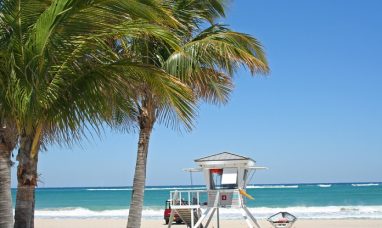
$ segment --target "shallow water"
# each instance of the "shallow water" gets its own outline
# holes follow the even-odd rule
[[[303,184],[257,185],[248,187],[247,193],[255,197],[255,200],[248,200],[247,205],[255,216],[261,218],[265,218],[279,211],[287,211],[301,218],[382,218],[382,183],[345,183],[338,184],[318,183],[316,184]],[[41,218],[113,218],[126,217],[128,213],[128,206],[130,201],[131,191],[131,187],[110,187],[94,188],[91,187],[87,188],[39,188],[36,192],[36,217]],[[170,191],[190,189],[190,186],[147,186],[145,193],[145,198],[143,216],[147,218],[161,218],[163,214],[164,203],[169,197]],[[221,212],[225,217],[234,219],[240,217],[240,211],[232,209],[222,209]],[[203,186],[194,186],[193,189],[203,189]],[[15,192],[13,189],[13,197]]]

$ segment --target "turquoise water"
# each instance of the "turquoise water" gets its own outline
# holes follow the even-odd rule
[[[259,217],[266,217],[281,210],[285,210],[294,213],[299,217],[314,218],[382,218],[382,183],[348,183],[344,184],[302,184],[280,185],[261,185],[249,186],[246,192],[255,197],[254,201],[251,200],[247,201],[247,205],[253,213]],[[111,187],[93,188],[90,187],[86,188],[39,188],[36,192],[36,217],[66,217],[70,218],[105,217],[126,217],[128,212],[128,206],[130,202],[131,188],[127,187]],[[189,189],[189,186],[159,186],[161,187],[147,186],[145,193],[144,210],[143,215],[146,217],[161,218],[163,214],[164,203],[169,197],[170,192],[177,189],[182,190]],[[222,213],[225,213],[227,218],[235,218],[241,215],[237,210],[224,209]],[[203,189],[203,186],[193,186],[192,189]]]

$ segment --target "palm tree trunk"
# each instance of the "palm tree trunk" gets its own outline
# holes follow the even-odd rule
[[[0,135],[0,192],[0,228],[13,228],[13,213],[12,207],[11,184],[11,152],[5,144],[2,135]]]
[[[14,228],[34,228],[34,215],[35,193],[35,187],[37,184],[37,171],[38,153],[32,158],[31,154],[33,139],[35,137],[27,135],[29,136],[20,136],[20,146],[19,151],[17,157],[18,163],[19,161],[17,172],[18,185],[16,198],[15,219],[15,223]]]
[[[146,102],[146,106],[142,108],[139,118],[139,124],[140,126],[139,137],[137,155],[133,184],[133,188],[130,207],[129,212],[127,228],[141,228],[141,221],[143,206],[146,177],[147,156],[148,154],[149,142],[155,120],[155,113],[152,109],[148,109]]]

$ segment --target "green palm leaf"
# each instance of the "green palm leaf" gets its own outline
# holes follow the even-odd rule
[[[3,66],[0,70],[0,113],[1,121],[14,124],[20,137],[20,146],[18,154],[18,176],[19,186],[17,200],[20,196],[25,199],[29,207],[20,206],[20,200],[16,204],[16,227],[29,227],[33,225],[27,222],[33,207],[33,194],[37,179],[37,165],[38,151],[44,147],[44,143],[60,143],[69,144],[83,137],[86,132],[92,131],[99,135],[106,122],[110,122],[116,112],[122,112],[130,116],[135,116],[136,108],[137,89],[143,86],[150,89],[157,97],[157,101],[171,105],[185,121],[193,115],[193,97],[189,88],[163,70],[151,65],[145,64],[132,58],[121,58],[115,47],[132,40],[155,40],[160,44],[179,51],[179,39],[170,32],[167,28],[180,26],[166,8],[162,7],[157,0],[95,0],[9,1],[5,0],[0,3],[0,62]],[[125,57],[131,54],[125,52]]]

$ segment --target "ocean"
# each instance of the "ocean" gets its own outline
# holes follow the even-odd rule
[[[268,185],[252,185],[247,188],[247,193],[253,196],[256,200],[247,200],[247,206],[256,218],[265,218],[280,211],[290,212],[299,218],[314,219],[347,219],[351,218],[358,219],[382,219],[382,183],[319,183],[315,184],[290,184]],[[84,188],[37,188],[36,193],[36,208],[35,217],[41,218],[127,218],[131,192],[131,187],[86,187]],[[163,210],[171,190],[203,189],[203,186],[147,186],[145,194],[143,217],[149,219],[163,219]],[[222,209],[221,214],[226,219],[238,219],[241,215],[240,211],[233,209]],[[16,190],[13,189],[13,198]]]

